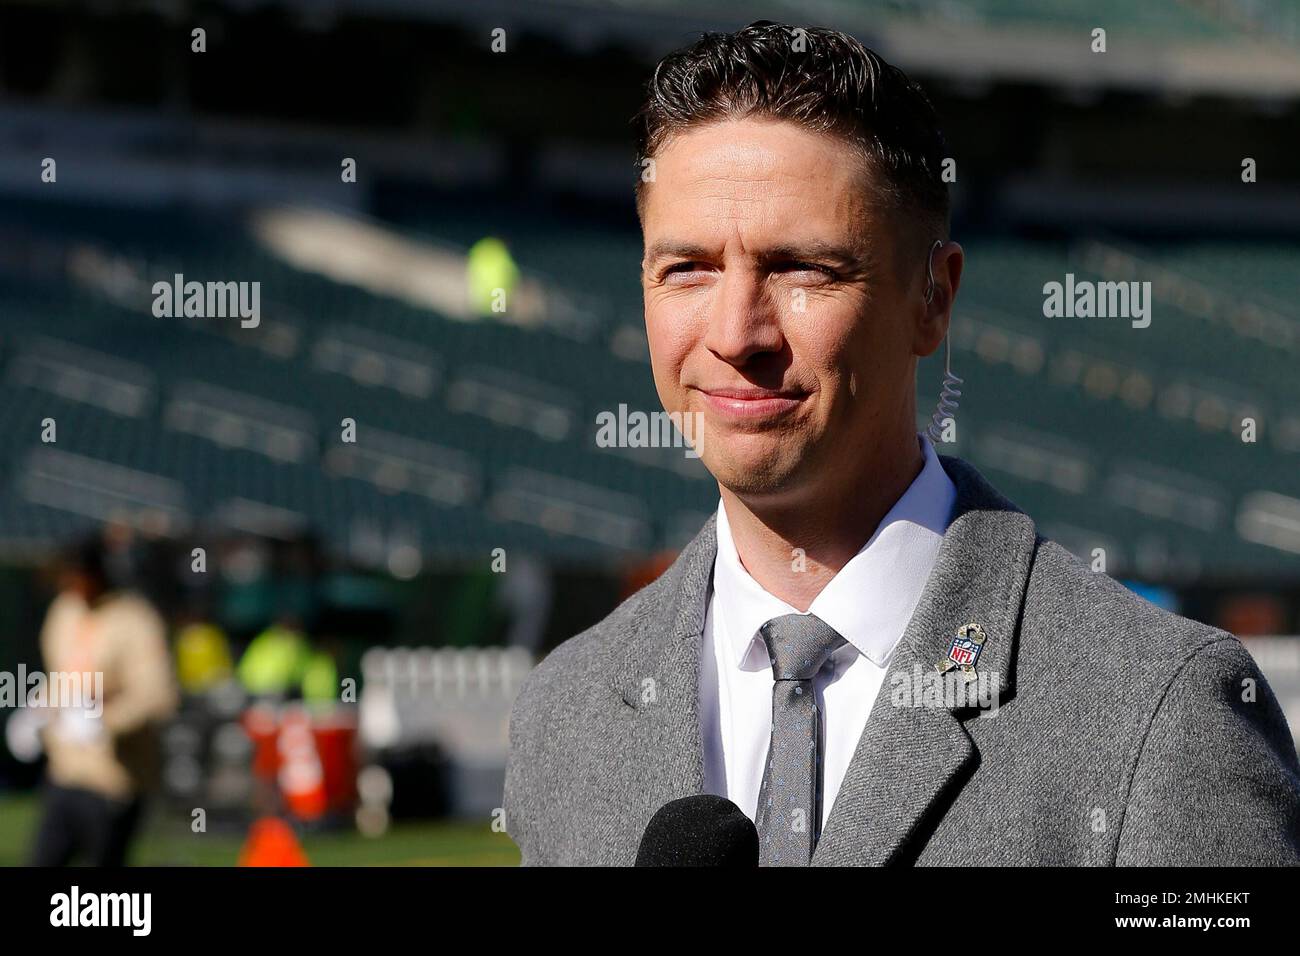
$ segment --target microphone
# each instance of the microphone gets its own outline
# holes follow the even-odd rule
[[[660,808],[650,820],[639,846],[635,866],[704,867],[757,867],[759,858],[758,836],[755,824],[732,802],[718,795],[699,794],[672,800]]]

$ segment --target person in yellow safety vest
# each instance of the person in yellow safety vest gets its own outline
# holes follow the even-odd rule
[[[239,679],[249,693],[256,696],[289,696],[299,691],[304,700],[315,703],[333,703],[339,700],[339,687],[333,658],[326,652],[313,650],[308,641],[298,630],[278,622],[256,636],[245,651],[238,665]]]
[[[200,694],[208,689],[229,679],[233,672],[233,662],[228,640],[221,628],[209,622],[193,621],[180,629],[176,636],[175,652],[178,680],[184,692],[188,694]]]
[[[467,287],[471,306],[479,315],[489,316],[507,311],[520,275],[519,270],[503,240],[489,236],[478,240],[469,250],[466,261]]]
[[[286,696],[299,686],[310,654],[310,648],[304,636],[294,628],[276,622],[252,639],[240,660],[238,667],[238,676],[248,693],[257,696]]]

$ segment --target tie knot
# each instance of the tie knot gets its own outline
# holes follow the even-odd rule
[[[808,680],[814,677],[834,651],[846,644],[847,640],[816,616],[808,614],[790,614],[770,620],[761,627],[759,632],[767,646],[775,680]]]

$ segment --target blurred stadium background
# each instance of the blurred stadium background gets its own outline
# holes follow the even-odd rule
[[[1300,728],[1300,416],[1292,382],[1300,338],[1300,5],[1290,0],[825,0],[796,3],[640,0],[511,3],[377,0],[0,4],[0,508],[0,670],[40,667],[39,633],[60,551],[91,533],[103,538],[115,585],[144,591],[167,620],[184,703],[163,734],[164,774],[133,859],[143,863],[234,864],[268,786],[311,863],[515,863],[514,845],[489,825],[499,801],[511,696],[533,661],[654,576],[716,506],[716,486],[681,450],[597,448],[598,412],[657,409],[642,326],[629,121],[653,61],[699,34],[764,18],[846,29],[919,79],[937,104],[957,163],[954,231],[969,255],[952,334],[954,371],[965,379],[955,446],[1056,539],[1160,604],[1244,636]],[[8,709],[0,766],[0,864],[22,862],[34,828],[42,758],[22,709]],[[1108,281],[1151,280],[1155,305],[1149,329],[1117,319],[1043,319],[1042,285],[1066,275]],[[154,317],[152,286],[179,273],[190,281],[261,282],[261,320]],[[922,365],[918,399],[924,427],[940,387],[940,355]],[[269,682],[248,650],[256,639],[291,661]],[[504,314],[484,307],[483,289],[510,288]],[[192,833],[192,808],[208,811],[208,832]],[[1242,419],[1258,422],[1257,442],[1242,442]],[[1107,53],[1091,52],[1096,27],[1107,30]],[[193,28],[206,31],[206,53],[191,52]],[[1242,182],[1244,158],[1256,160],[1258,182]],[[338,684],[351,678],[358,694],[340,703]],[[44,159],[57,160],[57,181],[42,181]]]

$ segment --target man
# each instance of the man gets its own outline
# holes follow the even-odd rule
[[[52,687],[55,674],[84,675],[79,685],[102,695],[74,701],[51,701],[52,711],[44,730],[48,779],[43,795],[44,813],[32,852],[32,865],[62,866],[79,861],[95,866],[122,866],[139,821],[144,793],[155,784],[158,770],[158,726],[176,710],[177,702],[163,620],[145,598],[129,592],[109,590],[101,543],[96,537],[70,552],[61,571],[60,592],[49,607],[39,640]]]
[[[939,455],[916,429],[915,364],[944,341],[962,272],[963,250],[948,238],[948,202],[940,171],[945,149],[930,105],[910,79],[844,34],[760,23],[730,35],[711,35],[660,62],[638,118],[643,180],[639,187],[645,315],[657,391],[666,409],[702,420],[701,458],[719,483],[721,506],[668,571],[597,625],[560,646],[529,676],[514,706],[504,804],[506,826],[528,864],[632,864],[648,819],[667,801],[703,791],[726,796],[756,821],[763,865],[996,864],[1294,864],[1300,861],[1300,773],[1289,731],[1274,697],[1244,648],[1232,635],[1161,611],[1036,533],[1034,523],[960,459]]]

